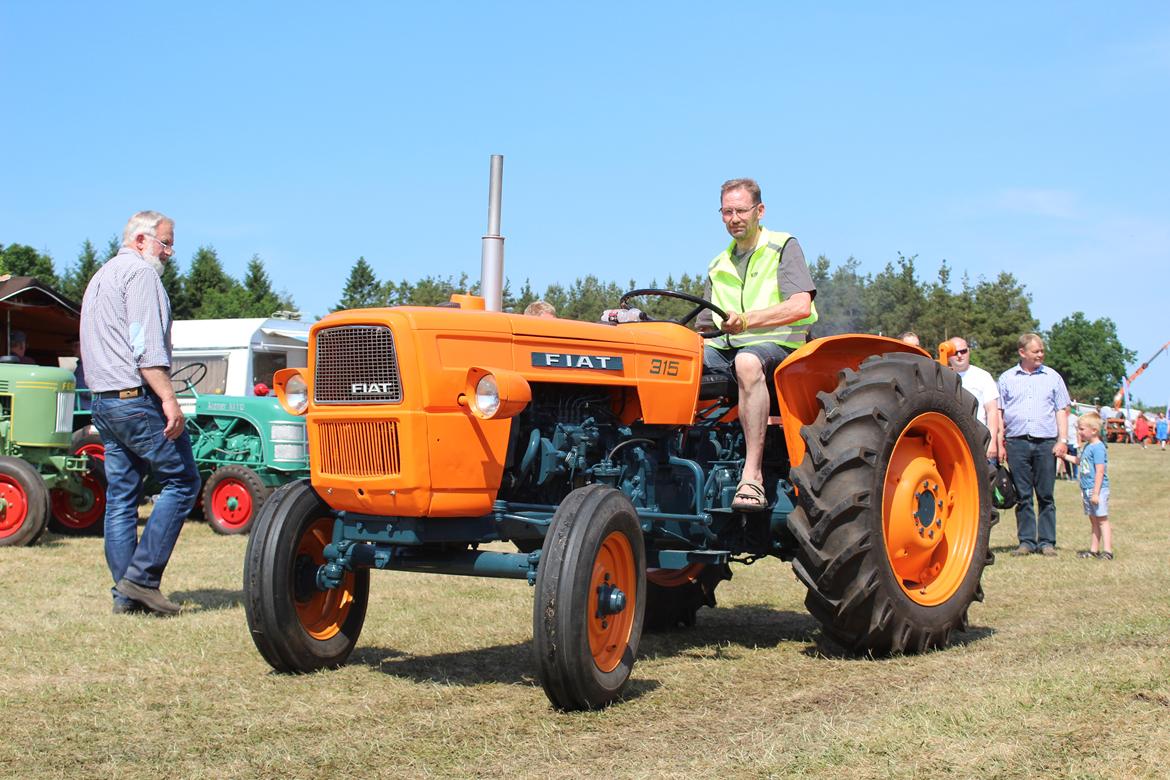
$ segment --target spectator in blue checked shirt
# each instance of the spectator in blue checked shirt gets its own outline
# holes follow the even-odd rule
[[[1070,398],[1064,381],[1056,371],[1043,365],[1045,353],[1043,340],[1036,333],[1024,333],[1018,341],[1019,364],[1002,373],[998,381],[1007,456],[1018,496],[1016,512],[1019,547],[1011,554],[1019,556],[1037,553],[1052,557],[1056,555],[1056,520],[1054,496],[1055,462],[1067,453],[1067,445],[1060,434],[1066,429]],[[1033,509],[1033,493],[1037,505]]]

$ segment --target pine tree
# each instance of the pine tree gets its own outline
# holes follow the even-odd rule
[[[63,294],[77,302],[81,301],[89,281],[100,267],[101,263],[97,256],[97,251],[90,240],[86,238],[79,254],[76,267],[72,267],[66,271],[62,280],[61,290]]]
[[[181,309],[183,317],[176,314],[176,318],[186,318],[202,319],[214,317],[233,316],[222,312],[242,309],[243,287],[226,273],[213,247],[204,246],[198,249],[192,259],[190,268],[182,284]],[[235,303],[231,302],[232,295],[240,295],[241,301]],[[205,311],[204,302],[211,295],[211,304]]]
[[[363,257],[359,258],[352,267],[343,291],[341,301],[330,311],[337,311],[349,309],[375,307],[381,305],[384,291],[382,286],[378,281],[370,265]]]
[[[100,259],[102,263],[117,255],[121,248],[122,242],[121,238],[117,236],[112,236],[107,243],[106,250]]]
[[[290,310],[294,308],[291,299],[285,299],[278,295],[272,290],[270,280],[264,268],[263,262],[258,254],[253,256],[248,265],[244,285],[247,303],[245,316],[258,317],[269,317],[279,310]]]

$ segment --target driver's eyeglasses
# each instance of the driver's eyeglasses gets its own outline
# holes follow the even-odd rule
[[[724,219],[729,219],[734,216],[743,217],[747,215],[756,208],[760,204],[756,204],[745,208],[734,208],[730,207],[726,208],[722,208],[718,211]]]
[[[157,238],[156,236],[150,235],[148,237],[159,243],[163,248],[172,252],[174,251],[174,246],[173,242],[165,242]]]
[[[961,349],[955,350],[955,354],[958,355],[964,355],[969,353],[969,348],[963,348],[965,349]]]

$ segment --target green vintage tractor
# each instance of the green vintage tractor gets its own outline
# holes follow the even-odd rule
[[[215,532],[227,535],[247,533],[259,509],[275,487],[308,476],[309,470],[304,420],[285,413],[276,397],[204,395],[195,390],[208,371],[205,363],[187,363],[173,373],[172,382],[187,419],[187,430],[191,439],[194,456],[204,484],[197,508]],[[72,454],[89,456],[93,472],[104,479],[104,447],[91,419],[89,390],[78,390],[73,416]],[[60,533],[101,533],[103,501],[101,507],[78,508],[70,515],[54,512],[53,530]],[[143,494],[157,493],[157,486],[148,480]]]
[[[100,523],[104,514],[105,494],[104,475],[98,466],[85,457],[71,455],[74,401],[74,375],[67,369],[0,362],[0,534],[0,546],[17,546],[34,544],[53,518],[55,530],[59,527],[66,529]]]

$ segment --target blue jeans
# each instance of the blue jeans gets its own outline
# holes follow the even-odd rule
[[[1054,496],[1055,460],[1052,450],[1057,442],[1056,438],[1046,439],[1008,438],[1006,442],[1008,460],[1018,497],[1016,516],[1019,543],[1035,549],[1056,545],[1056,516]],[[1033,492],[1036,499],[1036,509],[1033,508]]]
[[[200,488],[200,479],[194,460],[189,437],[185,430],[174,442],[162,435],[166,424],[160,400],[151,394],[131,399],[94,399],[92,406],[93,422],[100,433],[104,445],[107,488],[104,524],[106,561],[115,583],[124,578],[148,588],[158,588],[185,519],[196,501]],[[144,479],[149,474],[163,487],[139,540],[138,535],[138,503]],[[125,604],[130,602],[114,590],[114,600]]]

